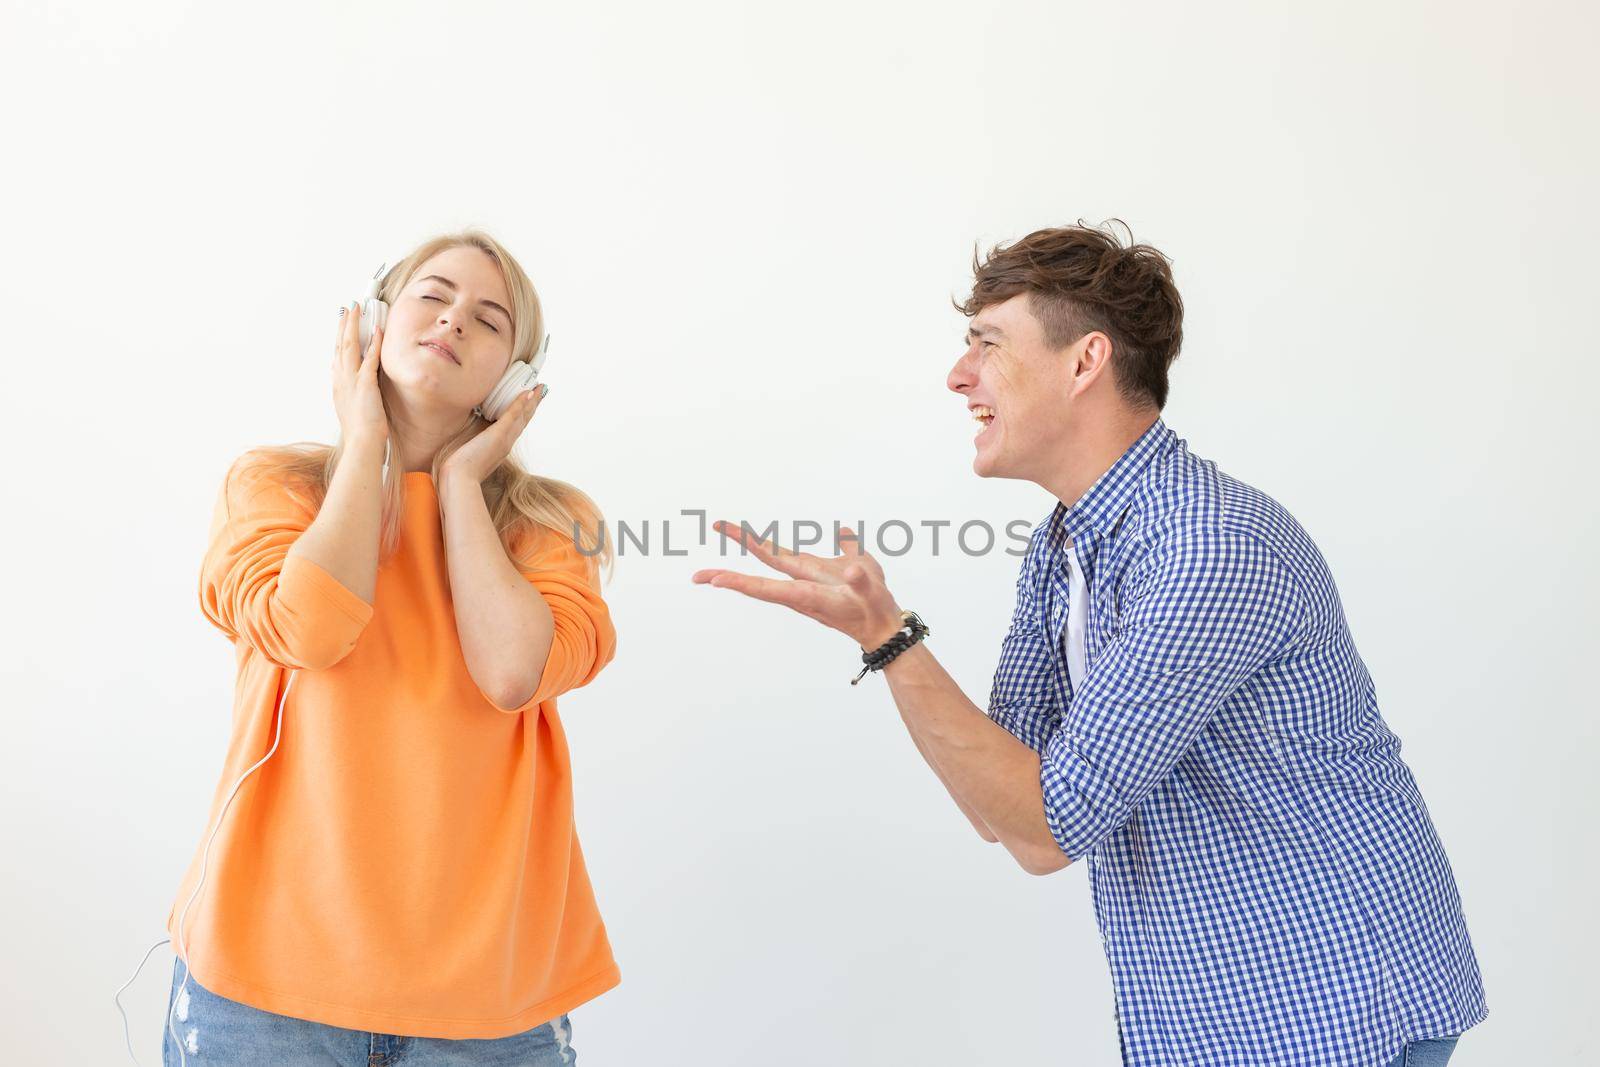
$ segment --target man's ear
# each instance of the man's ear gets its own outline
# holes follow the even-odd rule
[[[1069,371],[1074,392],[1088,388],[1103,374],[1110,374],[1110,364],[1113,353],[1113,341],[1102,331],[1090,331],[1069,348]]]

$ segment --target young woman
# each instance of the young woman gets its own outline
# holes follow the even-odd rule
[[[339,444],[252,449],[235,461],[223,483],[198,586],[204,615],[235,643],[238,674],[232,734],[207,829],[227,810],[209,848],[197,850],[166,923],[177,953],[163,1053],[167,1064],[534,1065],[574,1063],[567,1012],[620,982],[575,834],[569,754],[555,698],[592,680],[614,655],[615,635],[598,579],[612,558],[597,508],[573,486],[526,472],[510,452],[546,389],[527,390],[492,424],[477,410],[513,360],[530,358],[544,335],[539,300],[525,272],[498,242],[476,230],[428,240],[387,274],[379,294],[391,310],[364,353],[358,347],[360,306],[341,309],[332,363]]]

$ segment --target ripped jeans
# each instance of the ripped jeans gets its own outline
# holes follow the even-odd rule
[[[569,1067],[577,1062],[570,1041],[570,1021],[565,1014],[528,1031],[497,1039],[443,1039],[389,1035],[341,1028],[260,1010],[202,989],[191,974],[179,999],[185,967],[176,959],[162,1044],[164,1067],[239,1067],[268,1064],[278,1067]]]

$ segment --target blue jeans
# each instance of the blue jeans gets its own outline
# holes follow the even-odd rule
[[[1424,1040],[1407,1044],[1386,1067],[1445,1067],[1458,1041],[1458,1036]],[[1114,1017],[1117,1023],[1117,1030],[1121,1059],[1126,1060],[1126,1051],[1120,1024],[1120,1015],[1114,1007]]]
[[[202,989],[190,974],[181,1001],[177,998],[186,968],[175,959],[163,1044],[163,1067],[239,1067],[269,1064],[279,1067],[567,1067],[577,1062],[570,1041],[570,1021],[565,1014],[530,1030],[499,1039],[442,1039],[389,1035],[341,1028],[260,1010]],[[173,1030],[183,1047],[183,1059],[173,1038]]]
[[[1388,1067],[1443,1067],[1450,1058],[1457,1043],[1458,1037],[1438,1038],[1409,1043],[1404,1047],[1396,1058],[1391,1061]]]

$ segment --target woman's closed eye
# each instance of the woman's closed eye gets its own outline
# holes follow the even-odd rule
[[[442,303],[448,302],[439,297],[431,294],[424,294],[421,299],[428,300],[436,300]],[[499,331],[495,325],[488,321],[480,318],[479,321],[489,328],[498,335]]]

